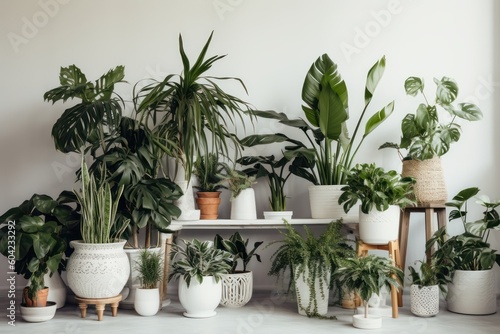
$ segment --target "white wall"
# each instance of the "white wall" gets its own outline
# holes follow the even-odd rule
[[[56,152],[50,135],[52,125],[69,103],[52,105],[43,101],[43,93],[57,86],[59,67],[76,63],[91,80],[118,64],[125,65],[127,84],[120,85],[119,92],[126,98],[130,98],[133,84],[141,79],[179,72],[178,35],[182,34],[188,55],[195,57],[212,30],[215,34],[209,54],[228,54],[209,72],[214,75],[240,77],[248,87],[248,97],[236,87],[228,87],[258,108],[275,110],[301,117],[301,89],[304,77],[310,65],[320,54],[327,53],[337,63],[350,91],[351,119],[356,120],[362,107],[364,82],[367,70],[382,54],[387,56],[387,68],[372,105],[372,111],[396,99],[396,109],[390,120],[369,137],[358,157],[359,162],[376,162],[387,168],[400,170],[401,165],[394,151],[377,151],[378,146],[386,141],[398,141],[400,120],[408,112],[415,110],[418,100],[404,95],[403,82],[410,75],[423,76],[431,88],[432,77],[451,76],[459,82],[461,99],[474,99],[484,111],[484,121],[463,125],[463,137],[443,159],[450,197],[463,187],[478,186],[495,199],[500,196],[496,166],[499,162],[499,136],[494,130],[500,121],[494,113],[500,103],[498,91],[499,68],[493,61],[499,56],[498,35],[499,6],[491,0],[393,1],[386,0],[366,1],[233,0],[145,1],[119,0],[98,1],[94,0],[29,0],[21,1],[8,0],[0,2],[1,96],[3,106],[0,115],[0,213],[37,193],[46,193],[55,197],[62,189],[72,189],[76,167],[75,159]],[[292,179],[287,187],[291,196],[288,204],[297,217],[309,217],[307,186],[304,180]],[[407,264],[424,257],[424,239],[422,218],[412,221]],[[265,274],[268,268],[268,256],[264,256],[265,263],[253,266],[258,271],[257,285],[263,287],[275,284]],[[262,231],[247,234],[253,241],[260,239],[270,241],[280,236],[276,232]],[[259,212],[267,208],[267,193],[262,181],[257,187]],[[257,132],[275,132],[286,130],[274,123],[258,123]],[[0,287],[6,287],[5,269],[0,271]],[[185,231],[181,237],[199,236],[214,237]],[[228,204],[221,208],[221,217],[228,217]],[[279,153],[277,148],[267,148],[260,153]],[[64,173],[56,172],[55,166],[66,166]],[[500,247],[500,236],[496,233],[496,248]],[[452,232],[461,228],[453,223]],[[0,266],[6,267],[3,257]]]

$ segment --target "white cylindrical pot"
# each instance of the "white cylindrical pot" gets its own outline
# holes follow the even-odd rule
[[[220,304],[227,307],[241,307],[248,303],[252,297],[253,291],[253,273],[250,271],[246,272],[240,272],[222,275],[222,292]]]
[[[314,291],[312,291],[311,286],[307,283],[309,279],[309,271],[307,267],[300,275],[295,268],[295,275],[294,273],[295,282],[295,286],[297,299],[298,313],[305,316],[308,313],[314,313],[314,303],[310,303],[311,299],[311,294],[316,293],[312,298],[316,298],[317,304],[317,314],[325,316],[328,311],[328,307],[329,293],[328,289],[330,274],[327,274],[328,278],[327,282],[323,282],[323,289],[324,295],[321,294],[321,282],[319,277],[316,277],[314,284]]]
[[[452,312],[473,315],[482,315],[493,314],[497,312],[496,287],[495,270],[470,271],[456,270],[453,277],[452,282],[448,284],[447,305],[447,309]]]
[[[66,285],[63,281],[59,273],[57,271],[52,274],[51,277],[48,273],[44,277],[45,286],[49,288],[47,300],[50,301],[56,302],[56,308],[58,309],[64,306],[66,301],[67,290]]]
[[[359,209],[359,234],[360,238],[364,243],[376,245],[381,245],[386,244],[390,241],[398,239],[400,214],[401,210],[399,206],[392,205],[385,211],[381,212],[373,209],[370,213],[366,214],[361,211],[361,206]]]
[[[159,311],[160,307],[160,295],[159,288],[147,289],[137,288],[135,292],[134,304],[134,308],[137,313],[142,316],[153,316]]]
[[[237,197],[231,197],[230,202],[231,200],[231,210],[230,219],[256,219],[257,217],[256,212],[256,208],[255,193],[253,188],[247,188],[242,190]]]
[[[437,315],[439,312],[439,285],[427,286],[419,286],[413,283],[410,287],[410,298],[411,312],[415,315],[423,317],[429,317]]]
[[[357,205],[352,208],[348,213],[344,212],[343,206],[338,203],[338,199],[343,192],[341,189],[345,185],[314,185],[309,187],[309,196],[311,213],[311,217],[315,219],[337,219],[342,218],[345,223],[354,223],[358,221],[358,216]]]
[[[126,241],[100,244],[84,243],[81,241],[71,241],[69,245],[75,249],[68,261],[67,270],[67,277],[68,285],[76,296],[83,298],[107,298],[116,296],[120,293],[127,282],[130,272],[130,266],[128,258],[123,248]]]
[[[382,317],[380,316],[367,314],[369,315],[365,318],[364,314],[356,314],[358,315],[353,315],[353,326],[360,329],[377,329],[382,327]]]
[[[204,276],[201,285],[194,276],[191,280],[189,287],[183,277],[180,277],[178,294],[179,296],[179,301],[186,311],[182,315],[192,318],[204,318],[211,317],[216,315],[216,309],[220,302],[222,293],[222,288],[221,281],[217,282],[213,276]]]

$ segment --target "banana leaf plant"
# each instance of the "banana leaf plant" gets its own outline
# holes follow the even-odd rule
[[[347,86],[341,77],[336,65],[325,53],[313,63],[306,76],[302,89],[303,109],[306,119],[289,119],[286,114],[268,110],[254,112],[256,116],[269,119],[274,119],[285,125],[301,130],[306,139],[305,143],[297,137],[291,138],[283,133],[248,136],[242,144],[246,146],[251,146],[274,143],[285,143],[285,155],[289,161],[293,161],[290,167],[292,173],[309,181],[315,185],[336,185],[345,184],[346,178],[346,172],[350,170],[357,152],[368,135],[372,132],[392,114],[395,102],[391,102],[371,116],[364,124],[364,130],[362,124],[376,88],[383,75],[385,68],[385,57],[383,57],[372,66],[367,74],[364,97],[364,106],[358,119],[351,137],[347,124],[349,119],[348,96]],[[356,140],[362,130],[362,139]]]

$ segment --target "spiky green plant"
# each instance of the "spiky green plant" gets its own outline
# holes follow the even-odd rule
[[[140,253],[139,259],[136,264],[136,268],[138,272],[138,276],[142,289],[153,289],[158,287],[158,282],[160,282],[163,276],[163,267],[162,254],[163,253],[146,249],[142,249]]]
[[[219,161],[219,157],[216,153],[210,152],[205,155],[199,156],[195,162],[193,172],[199,181],[199,185],[194,187],[197,189],[204,192],[214,192],[226,187],[223,184],[224,178],[225,177],[221,175],[224,169],[224,165]]]

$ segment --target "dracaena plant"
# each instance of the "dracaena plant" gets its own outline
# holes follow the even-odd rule
[[[472,103],[467,102],[455,104],[459,90],[457,83],[454,79],[447,77],[441,79],[433,78],[436,85],[436,96],[433,102],[428,98],[424,91],[424,78],[410,77],[406,79],[404,86],[406,94],[415,97],[420,93],[425,102],[419,104],[415,113],[409,113],[403,119],[401,125],[401,130],[402,136],[399,144],[388,142],[380,146],[380,148],[396,148],[401,159],[425,160],[444,155],[449,151],[451,145],[459,140],[461,135],[461,127],[456,118],[468,121],[479,121],[482,117],[482,113],[478,106]],[[401,149],[407,149],[407,155],[405,156],[401,153]]]
[[[255,253],[258,247],[263,244],[263,241],[259,241],[254,243],[253,249],[248,249],[249,239],[244,240],[238,231],[236,232],[227,239],[223,238],[220,234],[216,234],[214,238],[214,246],[219,249],[226,251],[232,254],[232,260],[229,262],[231,266],[231,273],[235,273],[238,265],[238,260],[241,260],[242,264],[242,271],[245,272],[247,271],[247,265],[254,256],[258,262],[261,262],[261,258],[259,254]]]

